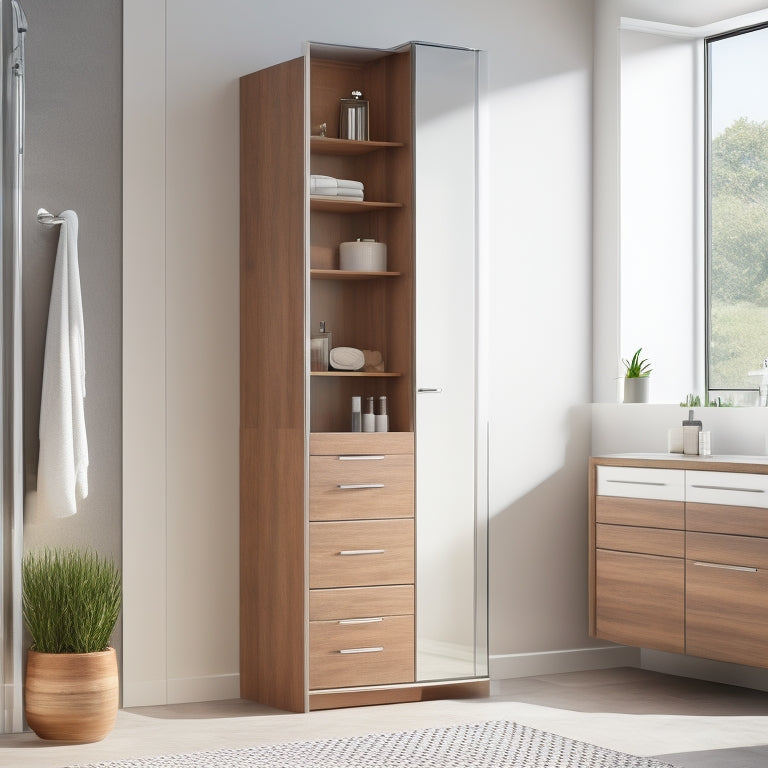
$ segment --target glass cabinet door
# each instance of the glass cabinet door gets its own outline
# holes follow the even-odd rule
[[[416,585],[416,679],[422,681],[487,676],[487,582],[484,539],[486,518],[484,453],[478,450],[478,355],[477,332],[478,257],[478,216],[477,151],[479,51],[415,44],[414,80],[416,253],[416,520],[417,542]]]

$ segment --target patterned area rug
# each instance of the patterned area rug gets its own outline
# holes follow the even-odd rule
[[[269,745],[79,765],[69,768],[675,768],[650,758],[633,756],[506,721],[493,721],[481,723],[386,734],[374,734],[350,738]]]

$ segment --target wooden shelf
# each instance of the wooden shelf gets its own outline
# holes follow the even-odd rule
[[[399,276],[403,273],[396,271],[365,271],[330,269],[310,269],[310,276],[312,279],[331,280],[364,280]]]
[[[310,209],[316,211],[320,211],[336,213],[359,213],[403,207],[402,203],[368,201],[359,201],[341,200],[328,196],[314,196],[310,195]]]
[[[374,141],[362,141],[316,136],[310,137],[310,151],[318,154],[335,155],[361,155],[383,149],[404,147],[404,143],[398,142]]]
[[[398,372],[377,372],[355,371],[344,371],[333,370],[329,371],[311,371],[310,374],[313,377],[340,377],[344,378],[349,377],[374,378],[397,378],[403,375]]]

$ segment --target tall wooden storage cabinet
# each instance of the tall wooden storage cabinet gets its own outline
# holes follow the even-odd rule
[[[418,392],[441,394],[444,388],[418,386],[417,317],[419,313],[417,266],[420,225],[415,180],[428,172],[416,160],[420,56],[417,44],[386,51],[310,44],[304,56],[241,78],[241,695],[290,711],[390,702],[487,691],[485,500],[481,492],[463,500],[463,508],[431,522],[465,540],[463,556],[450,551],[419,558],[420,547],[441,539],[418,524],[435,517],[427,498],[417,506],[415,490],[422,464],[428,489],[428,459],[419,455]],[[463,434],[467,488],[486,487],[477,450],[485,444],[476,427],[482,405],[477,384],[476,322],[470,321],[462,367],[469,368]],[[381,352],[383,365],[368,371],[310,371],[309,341],[322,320],[333,335],[333,345]],[[338,244],[368,237],[387,244],[386,271],[339,270]],[[339,99],[360,89],[370,104],[370,140],[338,140]],[[387,396],[389,432],[350,432],[352,396]],[[476,190],[471,188],[470,246],[454,281],[470,293],[463,309],[470,319],[477,315],[476,254]],[[364,182],[364,201],[311,195],[310,174]],[[469,606],[470,614],[446,617],[445,594],[423,592],[428,584],[456,592],[455,603]],[[476,158],[476,92],[465,122],[471,145],[456,156]],[[464,51],[459,69],[477,90],[476,51]],[[428,563],[442,559],[445,573],[462,572],[470,584],[453,585]],[[424,70],[433,69],[445,50],[431,45],[423,54]],[[314,135],[324,122],[327,136]],[[425,426],[423,446],[431,444]],[[457,388],[446,385],[446,398]]]

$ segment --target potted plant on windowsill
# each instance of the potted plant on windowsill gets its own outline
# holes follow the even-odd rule
[[[28,654],[25,681],[25,714],[29,725],[40,738],[78,742],[90,742],[102,740],[114,728],[119,700],[119,685],[116,652],[109,644],[121,607],[121,578],[118,570],[112,562],[90,550],[45,550],[25,555],[22,567],[22,596],[24,620],[32,640]]]
[[[652,370],[647,359],[641,359],[642,348],[639,348],[634,354],[630,361],[623,359],[622,360],[626,370],[624,380],[624,395],[623,399],[624,403],[648,403],[650,375]]]

